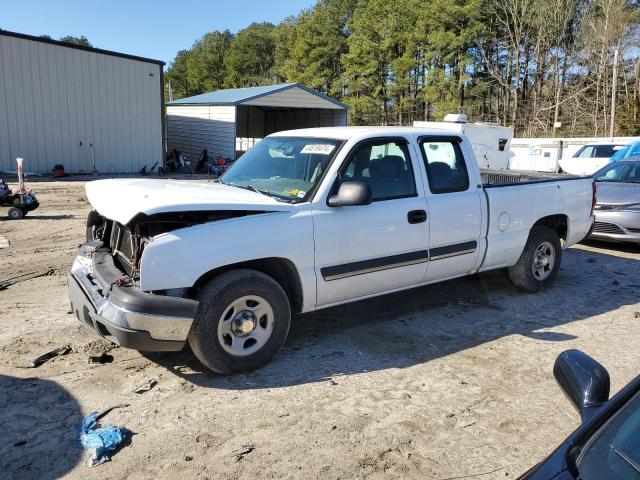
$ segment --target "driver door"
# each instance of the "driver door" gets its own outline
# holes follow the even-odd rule
[[[338,182],[355,181],[367,183],[371,188],[374,200],[370,205],[329,207],[325,198],[319,199],[314,206],[315,266],[317,282],[317,306],[323,306],[418,284],[423,281],[426,273],[428,257],[428,236],[427,207],[423,183],[410,145],[405,137],[387,137],[364,141],[356,145],[348,155],[340,169],[340,179],[336,181],[332,193],[337,190]]]

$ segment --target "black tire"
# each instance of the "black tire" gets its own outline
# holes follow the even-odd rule
[[[247,269],[240,269],[223,273],[209,282],[200,292],[198,296],[199,304],[188,339],[189,344],[193,352],[203,365],[217,373],[224,374],[238,373],[255,369],[270,361],[283,345],[288,335],[291,319],[291,311],[289,301],[286,294],[280,285],[270,277],[258,271]],[[221,341],[218,331],[219,324],[223,322],[223,315],[233,303],[245,296],[258,296],[265,300],[273,311],[272,330],[265,344],[253,353],[242,356],[230,354]],[[234,337],[233,341],[242,341],[241,337]]]
[[[539,292],[549,287],[554,281],[560,268],[562,253],[560,238],[557,232],[547,227],[539,226],[531,229],[526,245],[517,263],[508,269],[509,278],[514,285],[522,289],[532,292]],[[553,266],[543,273],[541,277],[534,274],[534,258],[539,248],[543,248],[544,243],[548,246],[547,251],[553,248],[554,260]]]
[[[21,208],[15,207],[13,207],[9,209],[8,214],[9,218],[13,220],[18,220],[23,218],[24,217],[24,213]]]

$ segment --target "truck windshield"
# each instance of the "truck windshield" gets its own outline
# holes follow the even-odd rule
[[[259,142],[238,159],[226,173],[221,177],[220,182],[225,184],[257,191],[284,201],[295,203],[305,201],[308,195],[319,181],[337,152],[342,141],[333,139],[302,137],[267,137]]]

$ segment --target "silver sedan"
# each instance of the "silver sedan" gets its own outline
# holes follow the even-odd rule
[[[590,238],[610,241],[640,243],[640,156],[617,161],[606,166],[594,174],[596,190],[595,223]]]

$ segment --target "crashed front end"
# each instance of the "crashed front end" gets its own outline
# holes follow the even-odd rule
[[[186,291],[145,292],[140,288],[139,262],[145,246],[156,235],[193,224],[195,215],[191,213],[157,216],[153,218],[141,214],[126,225],[104,218],[93,210],[87,219],[87,242],[80,247],[68,278],[69,296],[72,310],[80,321],[103,337],[121,346],[143,351],[178,351],[184,347],[198,305],[198,301],[185,297]]]

